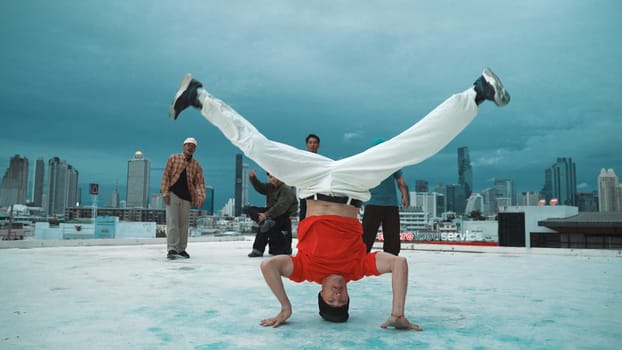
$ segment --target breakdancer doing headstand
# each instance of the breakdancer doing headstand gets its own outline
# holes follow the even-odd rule
[[[508,105],[510,98],[501,81],[488,67],[471,87],[450,97],[419,121],[398,135],[363,152],[343,159],[337,160],[267,139],[249,122],[229,106],[206,91],[200,82],[187,75],[183,79],[171,106],[170,119],[176,119],[183,110],[191,106],[198,108],[206,119],[215,126],[236,146],[260,166],[287,184],[298,188],[299,196],[307,199],[307,217],[299,224],[297,252],[295,256],[281,255],[262,261],[261,270],[266,282],[282,307],[277,315],[260,321],[260,325],[276,327],[284,323],[292,314],[292,307],[285,290],[282,277],[296,282],[311,281],[322,285],[318,295],[319,313],[324,320],[344,323],[349,317],[349,299],[347,283],[364,277],[392,273],[392,306],[390,316],[380,327],[421,330],[419,326],[410,322],[405,315],[405,303],[408,279],[408,266],[406,258],[383,252],[366,253],[366,246],[362,239],[362,227],[357,217],[359,206],[370,197],[369,191],[398,169],[421,162],[438,152],[461,132],[477,115],[480,104],[486,100],[492,101],[498,106]]]

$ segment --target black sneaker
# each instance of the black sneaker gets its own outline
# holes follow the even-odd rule
[[[474,82],[475,90],[477,93],[476,102],[480,103],[484,100],[489,100],[494,102],[497,106],[502,107],[506,105],[510,102],[510,94],[504,87],[498,76],[489,68],[485,68],[481,76]]]
[[[271,230],[276,224],[276,223],[274,220],[267,218],[260,224],[260,231],[263,233],[265,233]]]
[[[197,89],[203,85],[200,82],[192,78],[191,74],[186,74],[183,79],[172,103],[170,108],[169,115],[169,119],[176,120],[179,114],[184,110],[190,106],[201,107],[200,103],[197,100]]]
[[[177,258],[181,256],[174,250],[169,250],[167,255],[167,259],[168,259],[172,260]]]
[[[248,255],[248,257],[262,257],[263,255],[263,253],[258,251],[259,250],[253,249]]]
[[[181,251],[183,252],[179,252],[178,255],[186,259],[189,259],[190,258],[189,254],[185,251]]]

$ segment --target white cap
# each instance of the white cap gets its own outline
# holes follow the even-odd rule
[[[190,143],[195,145],[196,146],[197,146],[197,142],[195,138],[191,137],[189,137],[185,139],[183,144],[185,144]]]

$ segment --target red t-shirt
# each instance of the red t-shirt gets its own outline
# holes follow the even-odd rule
[[[324,277],[334,274],[343,276],[346,282],[358,280],[365,276],[380,275],[376,265],[375,257],[376,253],[367,253],[365,244],[362,239],[362,226],[358,219],[331,215],[311,216],[306,218],[299,224],[297,232],[298,240],[296,256],[291,257],[294,267],[289,279],[296,282],[308,281],[320,283]]]

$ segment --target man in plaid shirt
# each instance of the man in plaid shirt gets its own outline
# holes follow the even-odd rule
[[[168,159],[161,182],[161,192],[166,205],[167,239],[167,259],[186,258],[190,257],[186,250],[188,238],[189,219],[191,206],[201,207],[206,195],[206,188],[202,169],[199,163],[193,156],[198,142],[191,137],[184,140],[183,153],[172,154]]]

